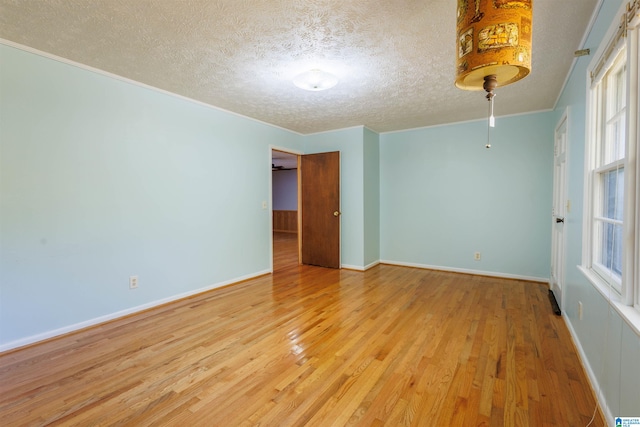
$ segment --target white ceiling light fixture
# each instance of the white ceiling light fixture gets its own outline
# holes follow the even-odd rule
[[[313,69],[302,73],[293,78],[293,83],[300,89],[312,91],[320,91],[332,88],[338,83],[338,78],[332,74],[319,69]]]

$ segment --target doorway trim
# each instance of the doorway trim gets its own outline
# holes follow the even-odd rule
[[[298,182],[298,196],[297,200],[298,210],[298,232],[297,236],[298,242],[298,252],[300,252],[300,218],[301,213],[300,211],[301,207],[299,194],[300,190],[300,177],[299,170],[300,156],[305,154],[301,151],[285,147],[269,144],[268,149],[268,168],[269,172],[268,187],[269,232],[269,269],[270,273],[274,273],[273,230],[273,179],[272,168],[273,150],[278,151],[297,156],[298,168],[297,180]],[[300,262],[300,253],[297,255]]]
[[[566,238],[567,216],[571,210],[570,202],[568,198],[568,162],[569,140],[568,136],[569,128],[569,111],[567,107],[556,124],[554,132],[553,171],[552,217],[551,238],[551,256],[550,289],[559,303],[560,310],[564,312],[564,300],[563,295],[566,284]],[[558,168],[558,161],[562,161],[562,167]]]

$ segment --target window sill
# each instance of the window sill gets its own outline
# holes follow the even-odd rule
[[[578,266],[578,269],[600,293],[606,301],[610,301],[610,304],[622,318],[639,337],[640,335],[640,312],[635,307],[626,305],[622,302],[619,295],[615,292],[609,289],[609,286],[603,281],[592,271],[582,266]]]

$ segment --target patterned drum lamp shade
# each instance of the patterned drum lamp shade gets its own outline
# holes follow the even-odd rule
[[[504,86],[517,81],[528,75],[531,69],[532,25],[532,0],[457,0],[457,68],[455,84],[458,88],[466,90],[485,90],[491,93],[496,86]],[[489,75],[493,83],[487,86],[486,82]]]

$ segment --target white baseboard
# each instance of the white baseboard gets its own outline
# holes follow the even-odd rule
[[[221,287],[271,273],[268,269],[258,272],[221,282],[202,288],[154,301],[141,305],[105,315],[49,331],[16,340],[6,343],[0,344],[0,353],[11,350],[70,333],[94,326],[126,316],[165,304],[202,293]]]
[[[586,372],[592,388],[595,392],[597,400],[606,422],[610,427],[614,427],[614,418],[603,394],[596,376],[588,361],[589,360],[584,352],[583,347],[581,346],[576,333],[569,319],[563,315],[562,317],[570,333],[573,342],[577,350],[580,361]]]
[[[363,267],[362,266],[358,266],[346,264],[341,264],[341,268],[359,271],[365,271],[380,264],[380,260],[377,260]]]
[[[221,282],[202,288],[148,303],[67,326],[6,343],[0,344],[0,352],[4,352],[66,334],[113,320],[161,305],[175,301],[217,288],[263,275],[271,273],[270,269],[258,272]],[[385,264],[452,272],[531,281],[548,283],[549,278],[543,278],[484,271],[410,263],[387,260],[379,260],[364,266],[358,266],[343,264],[342,268],[360,271],[365,271],[379,264]]]
[[[364,269],[365,271],[376,266],[380,264],[380,261],[378,260],[375,261],[365,266]]]
[[[345,264],[341,264],[340,268],[345,269],[359,271],[365,271],[364,267],[360,266]]]
[[[513,279],[537,282],[549,283],[549,278],[545,278],[504,273],[487,271],[448,267],[429,265],[424,264],[410,263],[388,260],[380,260],[380,264],[385,264],[409,267],[443,271],[460,273],[483,276]]]

